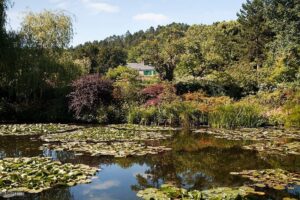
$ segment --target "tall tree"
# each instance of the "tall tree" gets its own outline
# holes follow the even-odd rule
[[[98,66],[99,66],[97,71],[100,73],[104,74],[105,73],[111,68],[115,68],[121,65],[125,65],[126,64],[127,54],[122,48],[116,47],[105,46],[101,48],[100,47],[97,57]]]
[[[12,85],[10,87],[14,89],[19,101],[29,102],[32,100],[41,100],[46,94],[47,90],[66,86],[72,78],[76,77],[80,73],[76,65],[72,62],[70,57],[65,52],[65,48],[68,47],[73,35],[73,30],[72,21],[70,17],[66,15],[61,11],[52,12],[48,11],[44,11],[40,13],[28,13],[23,20],[20,33],[21,41],[21,45],[17,46],[18,54],[17,59],[13,66],[15,67],[13,77],[10,81]]]
[[[261,67],[265,59],[265,51],[266,45],[270,40],[270,38],[274,35],[270,28],[267,22],[265,0],[247,0],[247,2],[242,5],[242,8],[238,14],[238,21],[242,26],[244,39],[248,48],[248,57],[250,62],[254,63],[255,68],[257,69]]]
[[[275,78],[277,81],[275,82],[292,82],[296,80],[300,81],[300,18],[300,2],[297,0],[266,0],[267,17],[271,28],[276,35],[274,40],[268,44],[269,48],[268,61],[269,66],[273,67],[271,75],[271,79]]]
[[[6,0],[0,0],[0,29],[1,33],[3,33],[5,29],[6,17],[6,13],[7,5],[8,1]]]
[[[161,79],[164,80],[172,81],[174,77],[174,71],[176,67],[180,60],[180,56],[184,49],[182,43],[179,39],[183,38],[188,27],[187,25],[181,24],[174,24],[176,23],[170,25],[163,28],[159,26],[159,33],[154,39],[150,40],[145,40],[139,47],[140,51],[142,54],[141,59],[148,63],[153,65],[159,74]]]
[[[20,33],[23,38],[25,45],[29,47],[39,48],[46,49],[62,49],[68,47],[73,37],[73,31],[72,18],[64,13],[63,11],[59,11],[53,12],[45,10],[44,12],[39,13],[35,13],[29,12],[25,17],[22,23],[21,33]]]

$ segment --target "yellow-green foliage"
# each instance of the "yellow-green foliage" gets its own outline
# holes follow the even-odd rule
[[[201,111],[203,113],[207,113],[213,111],[216,107],[227,104],[232,103],[233,100],[229,97],[227,96],[209,97],[207,94],[201,91],[200,92],[188,93],[183,95],[183,99],[186,101],[193,102],[191,103],[197,104],[197,109]]]
[[[106,75],[109,79],[116,80],[126,80],[132,82],[137,80],[139,75],[137,70],[132,69],[125,66],[120,66],[116,68],[110,68],[106,74]]]
[[[285,124],[286,126],[291,127],[300,127],[300,90],[296,90],[290,97],[284,107],[285,111],[286,111]]]
[[[297,86],[283,86],[271,92],[264,91],[259,93],[255,95],[249,96],[241,100],[241,101],[250,105],[259,105],[264,117],[268,119],[269,125],[284,125],[289,127],[292,126],[299,126],[299,109],[298,107],[300,103],[300,91]]]
[[[254,105],[245,104],[241,102],[240,103],[236,103],[232,104],[224,105],[217,107],[216,110],[209,114],[209,125],[216,128],[227,128],[248,127],[258,127],[264,124],[265,120],[260,112],[260,110],[258,106]]]
[[[174,101],[170,103],[165,103],[158,106],[142,107],[132,109],[129,113],[128,118],[129,123],[141,124],[150,125],[148,124],[163,125],[169,125],[174,126],[181,125],[186,126],[193,125],[206,122],[207,120],[205,114],[201,113],[198,109],[196,104],[189,102]]]

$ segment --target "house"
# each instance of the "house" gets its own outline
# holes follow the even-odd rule
[[[142,61],[142,63],[128,63],[127,66],[128,67],[132,69],[134,69],[138,71],[141,77],[142,76],[148,77],[152,76],[156,76],[157,74],[157,73],[154,67],[149,65],[145,65]]]

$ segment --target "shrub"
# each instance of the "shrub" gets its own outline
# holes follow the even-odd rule
[[[145,88],[141,91],[141,94],[145,96],[143,97],[147,100],[156,98],[161,94],[163,93],[164,89],[164,85],[162,84],[153,84],[155,85],[151,85]]]
[[[158,125],[165,125],[176,126],[181,125],[186,126],[197,125],[202,122],[203,116],[201,112],[197,109],[197,105],[190,102],[183,102],[173,101],[175,102],[162,104],[159,106],[152,106],[135,108],[131,109],[128,115],[128,121],[129,123],[149,125],[151,124]]]
[[[211,81],[199,80],[201,81],[178,82],[175,86],[176,90],[178,95],[182,95],[191,92],[191,93],[199,91],[204,91],[206,94],[211,95],[223,95],[225,92],[223,88],[215,83]]]
[[[157,112],[157,108],[153,106],[154,107],[146,107],[134,108],[130,110],[127,119],[128,119],[128,123],[137,124],[142,124],[147,125],[154,124],[158,124],[156,113]]]
[[[290,127],[300,127],[300,90],[298,89],[290,93],[289,98],[287,102],[284,107],[284,109],[286,113],[285,122],[285,126]]]
[[[296,127],[300,128],[300,105],[294,105],[296,106],[289,108],[291,109],[290,112],[285,119],[285,126],[290,127]]]
[[[224,105],[217,107],[214,111],[209,114],[209,125],[215,128],[230,128],[247,127],[251,128],[252,127],[258,127],[266,123],[266,121],[259,111],[258,107],[254,105],[249,105],[237,103],[233,104]]]
[[[161,84],[157,84],[151,85],[145,88],[141,91],[141,94],[145,101],[145,106],[156,106],[163,103],[170,102],[171,102],[177,99],[175,87],[170,83],[159,83]]]
[[[110,68],[106,74],[106,77],[112,80],[123,80],[125,79],[130,82],[135,81],[139,78],[139,74],[137,70],[132,69],[125,66],[120,66],[116,68]]]
[[[81,78],[77,80],[72,83],[73,91],[68,95],[70,99],[69,105],[69,109],[75,113],[75,117],[78,119],[90,122],[91,121],[96,120],[97,114],[97,110],[101,105],[105,106],[109,104],[112,100],[112,96],[113,88],[111,80],[101,78],[99,75],[95,74],[93,75],[88,75]]]
[[[0,99],[0,122],[3,121],[11,121],[15,120],[16,114],[14,108],[3,98],[4,99]]]

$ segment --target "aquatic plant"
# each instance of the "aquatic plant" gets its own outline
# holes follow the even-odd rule
[[[180,128],[167,127],[161,126],[146,126],[135,124],[111,124],[106,126],[108,127],[120,130],[124,130],[141,131],[173,131],[180,130]]]
[[[90,178],[99,170],[82,164],[75,165],[67,163],[68,164],[63,164],[58,161],[54,161],[49,158],[41,157],[34,157],[30,158],[22,157],[20,158],[5,158],[2,160],[0,160],[0,196],[15,192],[34,193],[38,193],[51,188],[58,186],[72,186],[78,184],[90,183]]]
[[[214,111],[209,114],[209,124],[211,127],[218,128],[228,128],[230,129],[240,127],[245,127],[250,128],[259,127],[264,124],[265,124],[266,120],[264,118],[261,114],[258,107],[252,105],[240,104],[236,103],[236,104],[223,105],[218,107]]]
[[[49,123],[51,124],[14,124],[0,125],[0,135],[35,135],[42,134],[59,133],[76,130],[82,128],[79,126],[63,124],[55,124]]]
[[[92,156],[98,156],[105,155],[117,157],[139,156],[143,156],[149,154],[153,155],[168,151],[172,149],[164,146],[148,146],[143,143],[131,142],[114,142],[107,144],[109,143],[97,143],[75,142],[70,142],[68,143],[62,143],[57,145],[53,144],[45,144],[44,147],[45,147],[56,150],[57,151],[71,151],[90,154]]]
[[[241,172],[232,172],[229,174],[241,176],[244,178],[247,178],[254,182],[254,186],[261,188],[272,188],[276,190],[284,190],[288,187],[291,188],[294,186],[299,186],[300,184],[300,174],[298,173],[293,173],[280,169],[267,169],[263,170],[245,170]]]
[[[189,125],[193,126],[194,125],[198,125],[207,121],[205,117],[203,117],[203,113],[199,110],[197,104],[191,102],[183,101],[185,102],[179,101],[172,101],[174,102],[163,103],[157,106],[152,106],[135,108],[131,109],[128,115],[128,123],[136,124],[151,125],[155,124],[155,125],[182,126]]]
[[[42,140],[48,142],[99,142],[120,141],[138,141],[161,140],[169,138],[173,135],[169,133],[142,131],[119,130],[113,128],[105,127],[91,127],[93,128],[88,128],[74,132],[70,133],[57,134],[45,135],[41,137]]]
[[[300,130],[292,129],[282,129],[262,128],[245,128],[241,129],[230,130],[226,129],[199,129],[193,132],[195,132],[195,133],[212,135],[217,138],[221,138],[231,140],[241,140],[262,141],[274,141],[282,139],[280,138],[291,139],[300,139]]]
[[[270,154],[289,155],[287,154],[294,155],[300,155],[300,142],[280,142],[268,141],[270,142],[259,143],[243,146],[244,149],[251,150],[255,150],[261,153],[266,154]]]
[[[264,193],[262,192],[257,192],[252,188],[244,186],[239,188],[232,188],[222,187],[208,190],[200,191],[196,190],[192,191],[187,191],[186,189],[180,188],[175,187],[171,185],[166,184],[161,186],[162,187],[158,189],[154,188],[150,188],[143,190],[139,191],[137,194],[138,197],[140,197],[145,200],[164,200],[168,199],[189,200],[224,200],[247,199],[248,194],[260,195],[264,195]]]

